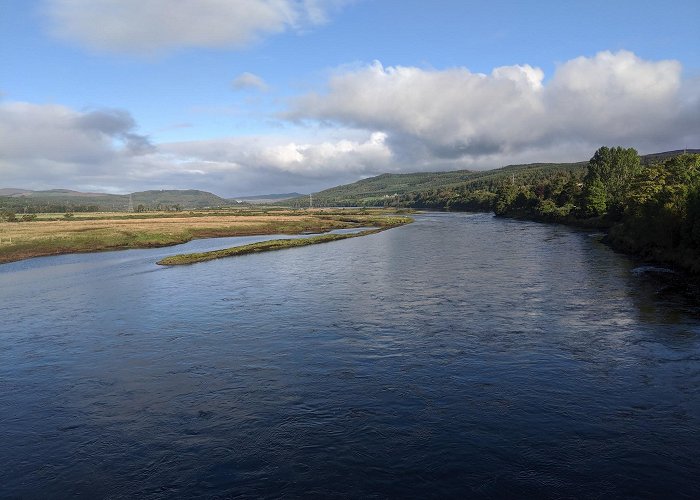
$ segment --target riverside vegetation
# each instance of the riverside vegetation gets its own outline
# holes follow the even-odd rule
[[[687,153],[678,151],[641,156],[633,149],[620,147],[601,147],[587,163],[513,165],[492,171],[476,172],[465,171],[409,174],[386,174],[314,194],[314,201],[320,204],[406,207],[420,209],[494,212],[498,216],[559,223],[607,231],[606,241],[617,250],[638,255],[648,260],[677,265],[694,273],[700,273],[700,155],[697,150]],[[293,205],[304,200],[298,199],[286,202]]]
[[[294,239],[279,239],[244,245],[221,250],[197,253],[184,254],[168,257],[156,263],[162,265],[179,265],[190,264],[223,258],[254,253],[272,251],[323,243],[356,237],[366,236],[411,222],[409,217],[384,217],[382,218],[363,219],[362,223],[375,225],[379,227],[354,233],[336,234],[327,234],[304,238]]]
[[[280,234],[321,233],[333,230],[371,226],[384,227],[391,224],[395,217],[385,217],[386,212],[382,210],[262,210],[200,211],[185,213],[157,213],[128,215],[123,213],[99,214],[42,214],[27,221],[11,212],[0,213],[0,264],[34,257],[70,253],[137,248],[162,247],[186,242],[196,238]]]
[[[693,273],[700,273],[700,154],[680,154],[661,161],[643,165],[635,149],[600,147],[589,161],[584,175],[555,175],[530,184],[512,182],[501,185],[493,200],[493,210],[497,215],[598,228],[608,230],[606,241],[615,249],[653,261],[677,265]]]
[[[601,147],[587,163],[513,165],[486,172],[463,171],[403,174],[385,174],[313,194],[315,206],[336,206],[382,207],[494,212],[499,216],[560,223],[605,230],[607,241],[616,249],[654,261],[675,264],[694,273],[700,273],[700,156],[697,151],[660,153],[640,157],[634,149]],[[179,211],[147,214],[74,216],[76,221],[93,221],[94,227],[82,227],[75,225],[33,226],[50,222],[45,214],[38,214],[37,220],[25,204],[21,216],[7,207],[3,215],[0,202],[0,263],[35,256],[69,252],[170,245],[201,237],[280,233],[321,232],[348,226],[334,224],[328,219],[299,219],[273,222],[269,219],[255,221],[251,218],[242,226],[237,222],[224,220],[233,215],[262,216],[273,212],[225,209],[186,213]],[[306,196],[279,203],[285,207],[298,208],[308,203]],[[133,222],[139,216],[143,225],[121,226],[116,222],[124,219]],[[199,192],[191,192],[201,204],[211,201]],[[19,207],[27,201],[22,198],[6,198]],[[55,217],[65,223],[71,219],[70,214]],[[164,192],[153,192],[163,199]],[[206,218],[217,218],[218,224]],[[198,221],[183,220],[198,217]],[[13,226],[2,223],[3,218]]]

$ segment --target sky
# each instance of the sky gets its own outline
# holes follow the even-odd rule
[[[225,197],[288,192],[308,193],[378,174],[462,169],[483,170],[516,163],[587,160],[601,145],[635,147],[641,154],[700,146],[700,3],[696,0],[519,1],[419,0],[0,0],[0,188],[53,189],[124,193],[149,189],[202,189]]]

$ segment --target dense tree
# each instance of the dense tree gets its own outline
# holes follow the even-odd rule
[[[4,210],[0,211],[0,221],[14,222],[17,221],[16,215],[14,211],[10,210]]]
[[[584,191],[591,192],[591,184],[601,181],[593,190],[600,203],[603,197],[600,191],[601,185],[605,195],[605,202],[607,211],[611,212],[615,217],[619,217],[625,210],[629,192],[633,181],[641,173],[641,164],[637,151],[633,148],[614,147],[610,148],[605,146],[598,149],[589,161],[587,174],[584,180]]]
[[[700,185],[696,184],[690,191],[688,194],[687,203],[687,210],[686,219],[683,228],[683,238],[689,247],[696,249],[700,252]]]
[[[604,215],[606,212],[608,204],[607,199],[607,191],[601,179],[596,177],[588,179],[584,186],[582,204],[585,216],[596,217]]]
[[[673,248],[697,246],[695,241],[697,209],[696,193],[700,187],[700,155],[679,155],[663,162],[645,167],[629,191],[628,206],[627,212],[618,231],[624,234],[629,241],[633,241],[640,248]]]
[[[518,193],[514,185],[507,184],[502,186],[497,192],[494,207],[494,212],[498,215],[506,215],[508,212],[516,198]]]

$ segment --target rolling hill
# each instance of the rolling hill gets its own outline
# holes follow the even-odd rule
[[[103,193],[88,193],[62,189],[39,191],[11,188],[2,188],[0,192],[0,209],[4,208],[20,212],[115,211],[127,211],[129,206],[129,195],[119,195]],[[150,190],[131,194],[132,205],[135,209],[140,207],[147,210],[190,209],[212,207],[229,206],[235,203],[208,192],[196,190]]]
[[[445,201],[449,198],[476,198],[487,205],[488,199],[503,182],[530,183],[553,176],[581,177],[585,174],[587,161],[571,163],[538,163],[506,166],[498,169],[482,171],[461,170],[442,172],[427,172],[396,174],[384,174],[328,189],[313,194],[313,206],[372,206],[395,205],[435,208],[450,207]],[[61,189],[38,191],[19,188],[0,188],[0,208],[18,212],[125,211],[129,208],[129,195],[134,209],[142,208],[146,210],[171,210],[231,206],[239,203],[272,204],[295,207],[308,207],[310,197],[296,193],[272,194],[225,199],[209,192],[197,190],[152,190],[123,195],[103,193],[90,193]],[[685,152],[679,150],[645,155],[640,158],[643,164],[658,162]],[[700,153],[700,149],[689,149],[687,153]]]
[[[540,163],[511,165],[496,169],[483,171],[460,170],[443,172],[425,172],[401,174],[384,174],[324,190],[313,194],[313,206],[379,206],[392,203],[395,198],[403,199],[410,195],[415,196],[442,190],[493,191],[496,185],[510,180],[530,182],[553,175],[564,174],[584,175],[588,161],[572,163]],[[667,158],[683,153],[683,149],[641,156],[641,163],[646,164],[662,161]],[[297,207],[304,207],[309,205],[308,195],[283,201],[279,204]],[[687,153],[698,153],[700,150],[692,149]]]
[[[484,171],[461,170],[444,172],[430,172],[399,174],[385,174],[361,180],[351,184],[342,185],[313,194],[313,202],[315,206],[344,206],[348,205],[375,206],[384,204],[386,200],[414,193],[420,193],[443,189],[471,186],[477,189],[487,186],[513,175],[543,176],[558,171],[585,171],[586,162],[577,163],[543,163],[507,166],[499,169]],[[285,201],[280,204],[294,206],[308,206],[309,198],[305,196]]]
[[[147,207],[168,206],[174,206],[178,205],[182,208],[196,208],[217,207],[231,205],[231,202],[212,193],[198,190],[152,190],[132,193],[132,197],[134,206],[141,204]]]

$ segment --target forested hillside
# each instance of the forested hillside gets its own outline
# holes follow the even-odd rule
[[[585,169],[585,163],[561,164],[538,163],[529,165],[514,165],[495,170],[477,172],[466,170],[401,174],[384,174],[366,179],[350,184],[335,187],[313,194],[313,206],[393,206],[398,205],[420,208],[450,208],[450,200],[464,196],[468,192],[495,188],[500,180],[513,172],[530,177],[546,175],[547,172],[581,170]],[[285,205],[301,207],[308,206],[309,200],[308,196],[285,201]]]
[[[495,209],[495,194],[505,184],[526,185],[554,183],[581,182],[586,173],[587,162],[574,163],[539,163],[508,166],[493,170],[483,171],[462,170],[446,172],[429,172],[402,174],[385,174],[361,180],[354,183],[335,187],[313,194],[313,205],[318,207],[329,206],[396,206],[431,209],[476,210],[489,211]],[[682,150],[643,156],[639,159],[642,164],[650,164],[682,153]],[[309,196],[301,196],[281,203],[286,206],[305,207],[309,205]]]

